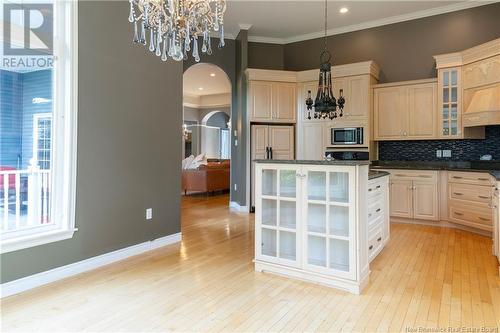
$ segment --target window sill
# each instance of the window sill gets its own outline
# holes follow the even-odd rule
[[[54,242],[72,238],[74,233],[78,229],[74,228],[69,230],[54,230],[47,232],[34,234],[29,236],[14,238],[1,241],[0,253],[4,253],[11,252],[40,245],[46,244]]]

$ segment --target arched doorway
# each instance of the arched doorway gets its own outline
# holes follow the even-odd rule
[[[225,72],[215,64],[201,63],[192,66],[184,72],[183,81],[183,113],[182,146],[183,161],[182,166],[182,187],[184,195],[196,195],[202,193],[206,193],[214,195],[222,194],[227,195],[230,189],[231,144],[230,139],[231,95],[231,83]]]

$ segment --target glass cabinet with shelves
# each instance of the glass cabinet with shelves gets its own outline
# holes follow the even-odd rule
[[[359,248],[366,245],[367,240],[364,231],[366,221],[362,218],[366,213],[366,205],[360,201],[367,200],[357,192],[367,190],[367,183],[359,179],[367,179],[368,165],[357,166],[301,164],[257,163],[256,169],[255,254],[256,270],[264,266],[271,271],[291,266],[296,270],[286,272],[308,280],[307,274],[328,284],[334,285],[339,283],[337,279],[343,279],[350,282],[343,283],[341,288],[357,293],[361,288],[359,282],[367,278],[368,270],[360,271],[360,267],[367,267],[367,250]]]
[[[462,138],[461,121],[461,67],[441,68],[438,74],[438,83],[439,117],[439,136],[443,138]]]

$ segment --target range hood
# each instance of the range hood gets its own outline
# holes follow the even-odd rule
[[[464,127],[469,127],[491,125],[500,125],[500,83],[499,83],[484,87],[476,88],[469,92],[472,96],[463,116],[463,123]]]

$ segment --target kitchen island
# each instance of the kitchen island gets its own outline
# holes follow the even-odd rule
[[[388,180],[387,173],[372,173],[373,187],[369,187],[369,161],[342,161],[256,160],[255,175],[255,209],[255,270],[274,273],[327,285],[359,294],[369,279],[369,246],[375,252],[375,245],[369,245],[370,233],[374,234],[373,240],[381,245],[376,248],[378,254],[388,238],[388,214],[384,214],[386,208]],[[370,206],[369,201],[376,203]]]

